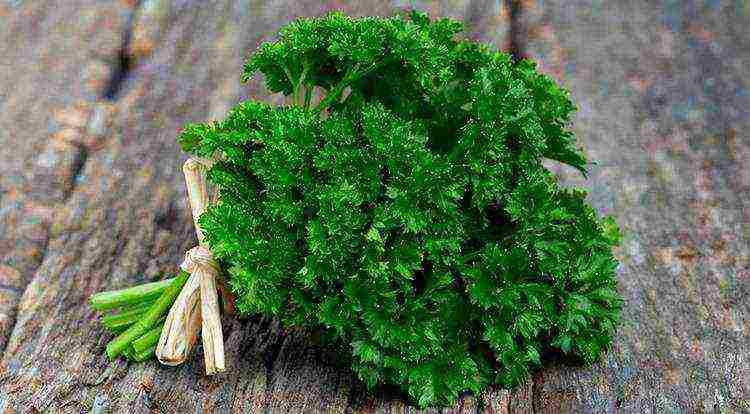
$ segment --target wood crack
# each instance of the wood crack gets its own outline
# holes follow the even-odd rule
[[[265,393],[265,403],[269,406],[273,400],[272,396],[276,378],[275,379],[274,366],[279,356],[285,340],[286,336],[282,328],[279,328],[276,339],[271,343],[269,348],[266,351],[264,355],[264,366],[266,371],[267,383]]]
[[[72,164],[70,170],[71,180],[71,184],[69,188],[65,193],[63,200],[63,202],[67,201],[67,200],[73,192],[78,184],[81,180],[81,175],[83,171],[89,156],[89,150],[85,145],[79,144],[77,146],[79,150],[78,156]]]
[[[515,61],[522,59],[526,56],[523,21],[521,17],[523,10],[521,0],[504,0],[508,11],[509,11],[509,23],[510,27],[509,34],[509,52]]]
[[[123,86],[130,72],[133,68],[135,63],[128,52],[133,33],[133,26],[134,26],[138,10],[141,6],[142,0],[137,0],[129,17],[123,33],[122,42],[117,57],[117,61],[112,69],[112,73],[108,83],[102,95],[102,99],[110,101],[116,101],[121,92]]]

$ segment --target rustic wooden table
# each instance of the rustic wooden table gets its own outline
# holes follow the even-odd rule
[[[265,1],[39,0],[0,2],[0,398],[0,411],[103,412],[419,412],[389,387],[370,394],[347,371],[330,362],[335,357],[280,331],[276,322],[257,318],[224,321],[229,374],[205,378],[201,357],[179,368],[108,361],[102,352],[109,338],[84,301],[92,292],[135,284],[173,270],[195,241],[180,168],[184,157],[174,139],[184,123],[222,117],[239,99],[266,94],[258,85],[239,83],[242,61],[256,46],[289,19],[337,8],[356,14],[385,14],[410,2],[275,0]],[[626,300],[623,323],[612,350],[592,368],[549,361],[526,385],[510,392],[498,389],[481,396],[465,396],[451,412],[750,412],[750,47],[750,2],[743,0],[519,0],[417,1],[418,8],[465,20],[473,37],[539,60],[542,68],[569,88],[580,109],[574,127],[589,156],[599,162],[585,182],[568,169],[549,163],[565,183],[590,187],[590,200],[601,213],[614,214],[625,231],[625,240],[618,252],[620,290]]]

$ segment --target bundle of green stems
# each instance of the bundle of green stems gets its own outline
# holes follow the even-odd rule
[[[187,272],[181,272],[177,276],[124,289],[102,292],[90,296],[90,304],[93,309],[107,314],[102,319],[103,325],[117,336],[107,344],[106,351],[108,357],[113,360],[119,356],[123,356],[129,360],[138,362],[153,358],[167,314],[189,276]]]

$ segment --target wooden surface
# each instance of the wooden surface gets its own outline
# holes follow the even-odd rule
[[[0,374],[0,412],[419,412],[388,386],[369,394],[330,354],[280,330],[276,322],[259,318],[223,320],[229,373],[211,378],[204,376],[201,355],[180,367],[107,361],[103,349],[110,338],[84,303],[89,294],[157,278],[160,272],[172,272],[195,241],[181,173],[183,157],[174,139],[184,123],[222,117],[238,100],[267,95],[259,84],[239,84],[242,61],[254,48],[292,18],[338,8],[359,15],[388,13],[411,2],[316,1],[159,1],[1,1],[0,6]],[[511,391],[494,389],[482,396],[464,396],[455,408],[426,412],[750,412],[750,30],[750,3],[743,0],[629,1],[599,0],[447,1],[414,3],[434,15],[449,15],[467,22],[470,36],[539,60],[542,68],[570,88],[579,108],[574,127],[589,156],[599,162],[585,182],[568,169],[549,163],[567,184],[584,184],[592,190],[589,199],[601,213],[614,214],[626,234],[618,253],[620,290],[627,301],[623,323],[612,350],[591,369],[551,360],[526,385]]]

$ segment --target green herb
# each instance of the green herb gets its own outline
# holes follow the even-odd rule
[[[241,102],[223,121],[188,125],[179,137],[184,149],[191,154],[222,159],[209,170],[209,179],[219,187],[221,198],[199,219],[213,254],[227,264],[239,311],[277,316],[287,325],[327,331],[350,351],[352,368],[369,387],[384,383],[398,384],[421,405],[451,404],[463,390],[479,392],[493,382],[511,387],[524,379],[549,347],[591,362],[611,343],[622,300],[617,292],[612,247],[618,243],[617,225],[610,219],[600,220],[580,189],[561,189],[541,160],[547,158],[564,162],[586,174],[586,160],[567,125],[574,107],[567,93],[526,59],[515,63],[509,55],[467,40],[456,40],[461,24],[448,19],[430,21],[424,13],[356,20],[339,13],[295,21],[281,30],[279,41],[262,45],[246,64],[244,80],[261,71],[269,90],[291,96],[291,106],[275,107],[256,101]],[[327,94],[313,107],[308,93],[318,87]]]
[[[159,323],[153,328],[145,334],[136,340],[132,342],[132,348],[138,353],[144,352],[151,347],[156,345],[158,343],[161,333],[163,327],[163,323]]]
[[[145,349],[141,351],[135,351],[131,354],[130,359],[136,362],[142,362],[149,359],[153,357],[156,349],[156,344],[154,344]]]
[[[125,331],[107,345],[106,351],[109,358],[113,359],[120,355],[130,346],[132,342],[148,332],[160,319],[170,308],[183,286],[189,276],[185,271],[172,280],[149,310],[143,316],[140,320],[132,325]]]
[[[220,198],[199,219],[213,255],[225,266],[240,313],[277,316],[286,326],[303,328],[331,339],[349,355],[352,369],[369,388],[387,382],[401,387],[421,406],[453,403],[465,389],[478,393],[494,382],[510,387],[524,380],[551,348],[592,363],[611,343],[622,305],[615,278],[618,264],[611,251],[619,242],[618,227],[612,218],[601,219],[585,201],[585,190],[560,188],[554,175],[541,162],[546,158],[565,163],[586,174],[587,161],[568,125],[575,107],[568,93],[526,59],[516,62],[507,54],[459,37],[462,25],[450,19],[430,20],[426,14],[417,11],[384,18],[351,18],[340,13],[295,21],[281,29],[278,40],[262,45],[246,62],[243,81],[261,72],[269,90],[289,96],[288,105],[278,107],[252,100],[238,104],[223,121],[186,125],[178,141],[192,155],[216,159],[207,176],[220,190]],[[113,356],[126,349],[132,359],[143,356],[128,344],[150,327],[135,323],[107,351]],[[137,341],[144,353],[153,336]]]
[[[91,307],[96,310],[102,311],[127,306],[135,305],[144,302],[152,301],[159,297],[162,293],[172,281],[174,279],[166,279],[159,281],[145,284],[119,290],[102,292],[92,295],[89,300]]]
[[[105,316],[102,320],[102,324],[109,329],[115,331],[126,328],[140,320],[143,316],[151,307],[154,303],[154,301],[145,302],[123,311],[117,314],[109,315]]]

